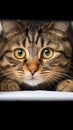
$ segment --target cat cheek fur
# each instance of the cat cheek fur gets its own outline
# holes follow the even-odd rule
[[[38,24],[38,29],[35,24],[26,24],[26,27],[24,21],[20,21],[20,23],[19,23],[15,21],[2,21],[2,26],[0,25],[1,31],[3,34],[0,40],[1,40],[0,45],[0,56],[5,54],[5,51],[10,50],[13,48],[15,43],[16,48],[22,48],[25,50],[26,47],[29,54],[26,58],[27,58],[26,61],[29,61],[30,57],[33,57],[33,61],[34,61],[36,55],[37,58],[41,60],[40,68],[39,66],[37,70],[36,67],[36,65],[32,64],[33,62],[31,62],[27,70],[25,66],[26,63],[23,59],[23,61],[19,68],[17,67],[20,63],[21,61],[17,59],[14,59],[8,62],[7,59],[0,60],[0,69],[2,74],[6,75],[6,78],[8,78],[11,80],[15,81],[20,84],[24,83],[23,87],[26,84],[33,87],[34,89],[34,87],[46,82],[49,88],[51,82],[52,85],[53,83],[56,88],[54,81],[59,81],[58,79],[62,80],[62,77],[67,78],[69,78],[69,76],[65,73],[68,72],[71,58],[72,53],[70,43],[68,42],[67,44],[67,33],[69,22],[67,21],[68,22],[61,21],[63,22],[53,22],[45,24],[42,26],[40,23],[40,27]],[[66,57],[62,56],[59,61],[56,56],[53,60],[54,61],[49,62],[50,61],[48,58],[48,62],[44,62],[40,57],[41,54],[37,52],[41,50],[41,48],[46,48],[46,46],[47,46],[53,49],[55,48],[56,53],[57,52],[59,51],[63,53]],[[17,66],[12,66],[12,65],[11,61]],[[7,74],[7,71],[10,71],[10,75]],[[34,73],[34,75],[32,76],[30,71],[32,71],[32,73]],[[4,70],[2,70],[1,66],[3,66]],[[22,65],[23,67],[24,65],[24,71],[23,69]],[[36,70],[35,74],[34,72],[35,70]],[[36,63],[37,65],[37,60]],[[72,81],[71,78],[70,80]],[[3,26],[3,28],[1,27]],[[3,29],[3,31],[1,30]],[[6,45],[6,49],[5,47]],[[12,56],[11,57],[12,59]],[[14,83],[15,85],[15,82]],[[42,88],[42,85],[41,86]],[[11,89],[12,91],[12,88]],[[15,91],[15,88],[14,89]],[[6,92],[6,89],[5,90]]]

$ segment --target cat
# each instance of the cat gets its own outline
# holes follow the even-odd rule
[[[0,25],[0,91],[12,91],[29,90],[44,89],[59,91],[73,91],[73,87],[72,70],[71,72],[72,66],[72,46],[69,40],[68,41],[68,36],[69,22],[67,21],[51,21],[43,23],[30,22],[22,20],[1,20]]]

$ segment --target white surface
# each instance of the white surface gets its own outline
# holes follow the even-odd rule
[[[67,101],[71,100],[69,101],[73,100],[73,93],[71,92],[61,92],[47,91],[41,91],[37,90],[39,91],[26,91],[12,92],[0,92],[0,101],[59,101],[62,100],[60,101],[66,100],[64,101],[68,100]]]

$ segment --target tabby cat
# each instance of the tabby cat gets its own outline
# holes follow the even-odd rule
[[[72,47],[67,37],[68,33],[69,23],[68,21],[53,21],[46,23],[35,23],[22,20],[1,20],[0,25],[0,91],[10,91],[29,90],[44,89],[59,91],[73,91],[73,80],[71,74],[71,69],[72,51]]]

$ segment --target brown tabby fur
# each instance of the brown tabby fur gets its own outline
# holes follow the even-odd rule
[[[27,90],[44,89],[60,91],[73,91],[73,80],[71,74],[71,67],[72,53],[72,49],[71,44],[67,38],[68,30],[69,26],[69,22],[59,21],[55,21],[42,24],[26,22],[21,20],[11,21],[2,20],[1,23],[3,29],[0,38],[0,90],[3,91],[17,91],[27,89]],[[43,50],[48,47],[52,49],[53,51],[53,55],[52,57],[48,59],[44,59],[42,55]],[[22,48],[25,52],[26,53],[24,58],[22,59],[17,59],[14,54],[14,51],[18,48]]]

